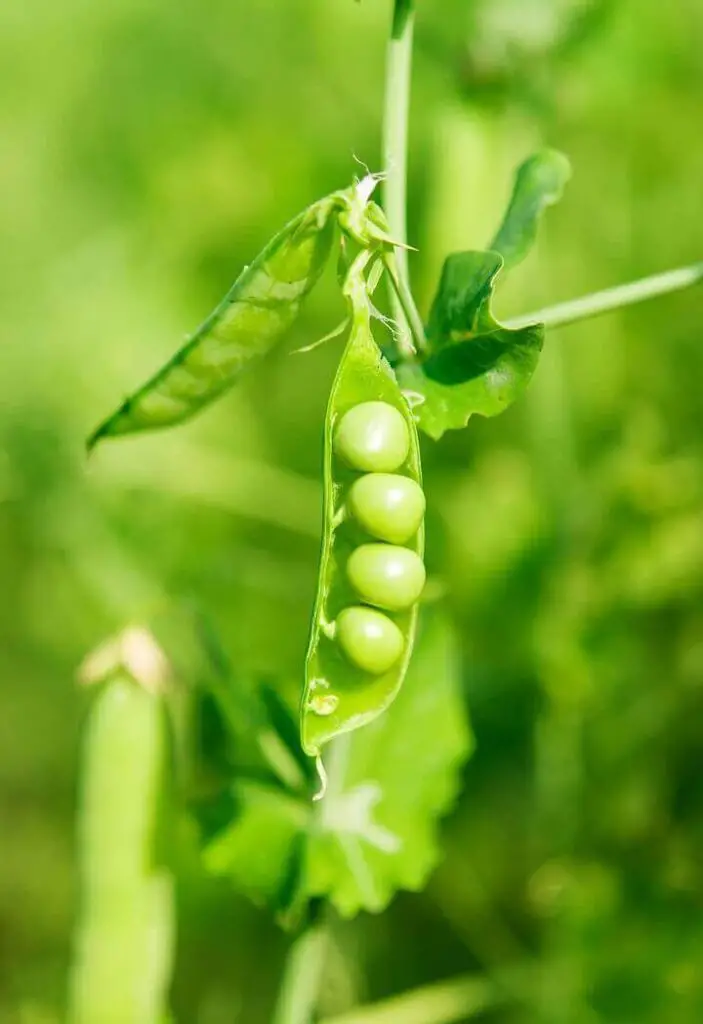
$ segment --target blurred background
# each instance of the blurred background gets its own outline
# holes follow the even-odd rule
[[[299,683],[318,557],[322,417],[341,341],[299,357],[288,354],[336,325],[342,308],[330,273],[287,345],[198,421],[170,433],[110,444],[85,461],[86,432],[181,343],[275,230],[308,202],[349,182],[360,160],[377,169],[384,52],[390,0],[259,0],[257,4],[153,0],[35,0],[0,5],[0,580],[0,1022],[54,1024],[62,1015],[75,895],[73,822],[79,728],[83,709],[74,684],[76,664],[106,633],[197,606],[214,621],[236,670]],[[519,966],[521,998],[485,1018],[503,1024],[692,1024],[703,1019],[703,331],[703,292],[694,290],[551,334],[530,395],[498,420],[474,420],[468,430],[425,445],[429,570],[446,583],[464,651],[465,693],[478,743],[459,803],[445,825],[446,856],[424,895],[400,895],[382,918],[363,917],[339,930],[349,955],[329,972],[323,999],[326,1012],[466,971],[493,976]],[[698,0],[419,0],[409,170],[413,284],[425,312],[447,251],[485,245],[503,209],[515,165],[542,143],[564,150],[575,172],[562,204],[548,213],[535,251],[499,293],[499,313],[509,315],[702,258],[703,4]],[[183,886],[174,1009],[183,1024],[269,1021],[287,941],[268,917],[219,885],[191,882]]]

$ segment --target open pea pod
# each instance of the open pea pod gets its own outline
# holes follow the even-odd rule
[[[413,418],[392,370],[375,343],[370,328],[370,308],[363,268],[369,255],[362,253],[350,270],[344,286],[352,311],[352,330],[332,388],[326,417],[324,445],[324,524],[319,584],[306,663],[306,678],[301,711],[301,737],[305,752],[316,757],[322,746],[336,736],[369,723],[388,707],[401,687],[410,659],[415,634],[418,599],[423,585],[424,511],[418,438]]]

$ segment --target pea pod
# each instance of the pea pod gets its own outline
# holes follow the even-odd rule
[[[168,811],[166,777],[171,755],[165,703],[166,662],[149,632],[131,628],[93,653],[83,666],[82,681],[90,686],[91,701],[84,739],[79,807],[78,850],[81,910],[76,929],[70,991],[70,1023],[80,1024],[148,1024],[161,1019],[166,1005],[174,943],[173,878],[163,858],[167,848],[164,832]]]
[[[365,269],[372,254],[363,251],[352,264],[343,287],[351,309],[352,329],[333,384],[326,417],[324,445],[324,523],[319,583],[306,662],[306,679],[301,712],[301,733],[304,750],[314,757],[331,738],[367,724],[388,708],[402,684],[412,651],[417,615],[417,602],[424,579],[424,538],[419,445],[413,418],[390,367],[373,340]]]
[[[226,391],[252,363],[266,354],[283,338],[299,314],[303,302],[320,278],[331,250],[336,224],[359,245],[371,248],[391,244],[379,208],[369,200],[377,179],[371,174],[351,187],[331,194],[308,207],[277,234],[249,266],[245,267],[224,299],[169,362],[134,393],[91,434],[88,443],[89,450],[102,438],[171,426],[183,422]]]
[[[334,211],[339,200],[337,196],[329,196],[311,206],[292,221],[275,236],[250,265],[243,270],[224,299],[169,362],[120,406],[118,410],[95,430],[88,442],[89,449],[102,438],[165,427],[185,421],[228,389],[244,370],[274,347],[295,321],[305,298],[317,282],[327,262],[334,235]]]

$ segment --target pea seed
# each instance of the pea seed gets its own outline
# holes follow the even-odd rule
[[[375,675],[381,675],[390,670],[400,659],[404,646],[403,635],[395,623],[385,615],[372,609],[360,606],[354,606],[343,610],[336,619],[338,641],[348,659],[362,670]]]
[[[409,455],[410,436],[407,424],[399,410],[389,403],[378,401],[371,401],[358,404],[347,411],[342,417],[337,428],[335,438],[335,451],[351,468],[366,472],[391,472],[399,468]]]
[[[350,555],[347,564],[347,574],[349,581],[362,599],[372,605],[394,611],[404,610],[412,606],[419,598],[425,583],[425,570],[421,558],[413,551],[407,548],[384,544],[363,544]]]
[[[348,496],[348,509],[355,519],[369,534],[381,540],[400,545],[417,533],[425,513],[425,498],[421,486],[411,478],[394,474],[370,473],[356,480],[350,489]]]

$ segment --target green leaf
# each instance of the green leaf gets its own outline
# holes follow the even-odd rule
[[[415,652],[402,690],[386,713],[362,730],[335,740],[328,763],[329,789],[321,803],[308,841],[302,885],[309,897],[327,897],[342,915],[349,917],[361,910],[378,912],[386,906],[398,889],[420,890],[440,856],[436,819],[450,807],[458,790],[460,768],[473,747],[462,698],[460,664],[454,631],[439,607],[424,608]]]
[[[427,331],[430,354],[423,362],[403,362],[396,367],[397,380],[411,405],[418,426],[433,439],[439,439],[447,429],[463,429],[472,415],[495,416],[502,412],[524,391],[536,367],[543,342],[543,325],[535,324],[515,330],[501,326],[491,313],[490,306],[496,279],[503,265],[500,253],[476,251],[450,255],[445,262],[437,295],[433,304]]]
[[[531,156],[517,170],[513,192],[504,219],[488,251],[471,251],[453,254],[446,259],[427,327],[428,356],[421,362],[403,362],[395,369],[398,380],[413,408],[419,428],[436,440],[448,429],[462,429],[473,414],[495,417],[523,393],[537,365],[543,341],[544,327],[537,323],[513,330],[499,324],[492,314],[490,306],[497,278],[502,268],[515,266],[526,256],[535,239],[539,218],[546,207],[558,201],[571,172],[567,158],[557,151],[545,149]]]
[[[481,329],[482,319],[493,292],[496,278],[503,265],[501,255],[492,251],[468,251],[449,255],[444,263],[437,293],[432,306],[426,332],[427,341],[431,354],[441,348],[456,344],[471,337],[473,333]]]
[[[253,781],[242,781],[235,786],[234,793],[237,803],[237,811],[232,823],[215,836],[203,850],[203,862],[207,870],[214,875],[227,877],[238,891],[247,896],[257,905],[268,905],[279,911],[288,905],[291,885],[294,881],[300,845],[311,814],[311,805],[288,795],[282,790]]]
[[[360,910],[378,911],[384,908],[398,889],[421,890],[440,855],[437,833],[438,818],[449,808],[457,792],[461,767],[473,747],[461,693],[461,676],[456,637],[442,610],[437,606],[423,609],[418,641],[403,689],[390,709],[364,729],[335,739],[328,762],[330,778],[327,795],[318,804],[291,795],[279,787],[251,779],[238,781],[232,789],[236,803],[235,816],[204,846],[204,868],[214,875],[228,878],[236,889],[257,904],[270,906],[284,925],[299,924],[309,900],[327,897],[344,916],[352,916]]]
[[[539,219],[545,208],[558,202],[571,175],[571,165],[566,156],[555,150],[545,149],[532,155],[517,170],[512,195],[502,223],[489,248],[501,254],[506,268],[511,268],[524,259],[535,240]]]

